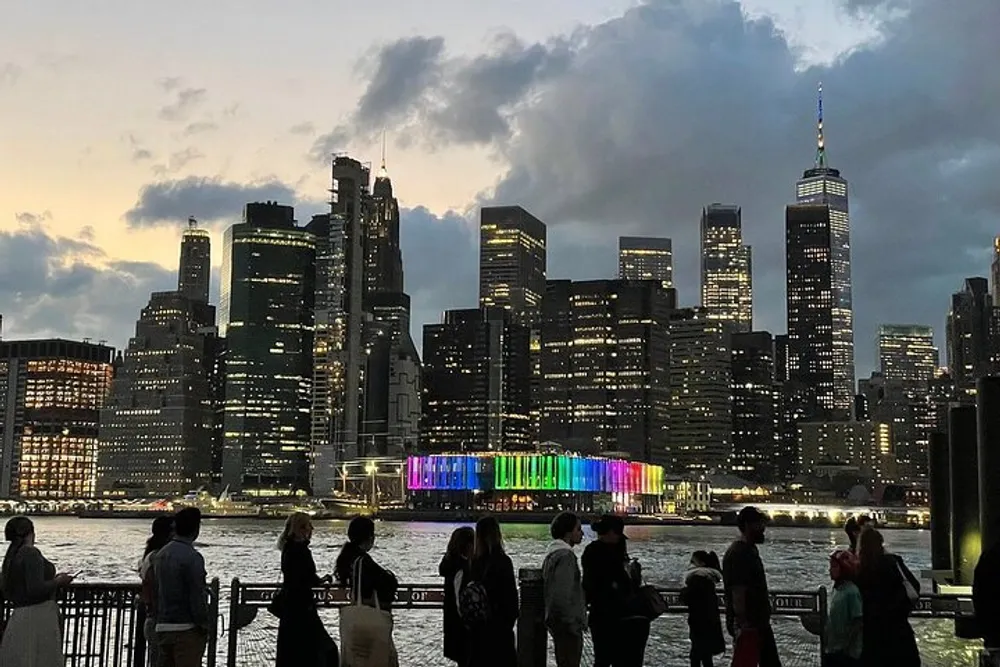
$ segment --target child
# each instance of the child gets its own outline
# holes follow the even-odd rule
[[[713,656],[725,653],[725,641],[723,635],[716,587],[722,580],[721,566],[719,558],[715,552],[697,551],[692,556],[681,599],[688,607],[688,617],[691,645],[690,659],[692,667],[713,667]]]
[[[858,558],[850,551],[838,550],[830,556],[830,576],[834,583],[833,590],[830,597],[828,618],[825,630],[826,644],[822,661],[823,667],[857,667],[860,663],[862,648],[862,596],[854,581],[858,571]]]

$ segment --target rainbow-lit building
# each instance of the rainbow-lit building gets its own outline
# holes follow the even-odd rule
[[[572,509],[583,511],[657,512],[661,509],[665,489],[664,470],[660,466],[617,459],[546,453],[485,452],[466,454],[442,454],[408,457],[406,483],[411,502],[415,507],[445,509],[488,509],[492,511],[515,511]]]

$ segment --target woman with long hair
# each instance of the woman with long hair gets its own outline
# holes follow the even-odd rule
[[[141,598],[145,608],[146,616],[143,630],[147,648],[147,665],[156,667],[158,659],[158,644],[156,632],[157,614],[157,601],[154,566],[154,558],[157,552],[173,538],[173,518],[169,516],[161,516],[154,519],[151,526],[151,535],[147,540],[143,556],[138,567],[138,572],[142,583]]]
[[[279,602],[273,609],[279,616],[277,640],[276,667],[336,667],[339,657],[336,645],[321,621],[312,590],[332,581],[330,576],[319,578],[309,545],[313,531],[311,516],[302,512],[296,512],[287,519],[282,533],[276,545],[281,553],[281,565],[283,580]]]
[[[464,526],[454,530],[449,541],[446,552],[439,566],[439,575],[445,579],[444,592],[445,596],[443,622],[444,644],[444,657],[463,666],[468,658],[469,642],[468,631],[463,622],[458,609],[458,593],[461,589],[463,582],[468,576],[475,543],[475,531],[470,527]]]
[[[517,658],[514,629],[519,613],[518,589],[512,561],[505,552],[500,526],[495,516],[481,518],[476,525],[473,557],[469,577],[471,581],[480,583],[485,592],[488,612],[484,623],[471,628],[469,665],[477,667],[516,667]]]
[[[0,665],[7,667],[63,667],[65,660],[63,653],[59,614],[55,599],[58,589],[72,582],[73,576],[63,573],[57,574],[54,567],[35,546],[34,524],[26,516],[15,516],[5,524],[5,536],[9,544],[0,573],[0,586],[6,601],[13,609],[4,632],[0,652]]]
[[[872,528],[861,531],[858,544],[860,567],[857,584],[862,596],[863,613],[862,632],[862,664],[871,667],[920,667],[920,657],[914,634],[908,619],[914,605],[906,588],[913,585],[911,576],[899,557],[886,552],[884,548],[884,538],[877,529]]]

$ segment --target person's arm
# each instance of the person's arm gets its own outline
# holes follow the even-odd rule
[[[48,600],[52,598],[58,586],[57,580],[53,579],[46,580],[44,575],[45,567],[45,561],[40,551],[33,547],[23,547],[17,557],[21,562],[25,584],[25,588],[28,604],[37,604]]]
[[[752,627],[749,621],[747,604],[749,580],[749,555],[745,549],[736,549],[731,554],[730,558],[725,567],[725,583],[730,592],[730,597],[735,625],[738,630],[748,629]]]
[[[195,625],[207,631],[211,629],[208,611],[208,592],[206,582],[207,576],[202,555],[194,550],[193,555],[187,566],[189,570],[189,602],[192,621]]]
[[[582,579],[586,602],[591,606],[600,596],[601,579],[592,554],[585,550],[581,560],[583,575]]]
[[[498,581],[502,595],[501,607],[504,617],[512,625],[517,621],[519,614],[519,600],[518,589],[512,561],[508,556],[504,555],[499,565]]]
[[[370,582],[373,587],[373,595],[377,595],[381,603],[392,604],[395,600],[399,584],[395,575],[375,562],[370,556],[366,555],[362,562],[362,584],[366,589]]]

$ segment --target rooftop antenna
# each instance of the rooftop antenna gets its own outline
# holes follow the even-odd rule
[[[823,89],[821,81],[818,87],[817,125],[817,142],[816,167],[821,168],[826,168],[826,158],[823,119]]]
[[[188,219],[188,225],[189,229],[194,229],[196,228],[198,223],[197,222],[196,218],[193,216],[189,216]]]

